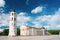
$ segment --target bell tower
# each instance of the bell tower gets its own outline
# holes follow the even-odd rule
[[[12,10],[10,13],[10,17],[9,28],[9,36],[16,36],[17,34],[16,23],[16,14],[15,10]]]

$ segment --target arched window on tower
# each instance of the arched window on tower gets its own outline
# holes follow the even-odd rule
[[[12,19],[13,21],[13,16]]]
[[[12,14],[13,16],[13,13]]]

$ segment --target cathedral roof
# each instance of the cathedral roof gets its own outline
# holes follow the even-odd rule
[[[45,29],[45,27],[41,27],[41,29]]]

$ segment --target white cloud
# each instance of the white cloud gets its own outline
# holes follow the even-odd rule
[[[50,22],[55,23],[60,22],[60,7],[59,10],[54,14],[56,15],[53,15],[50,21]]]
[[[25,16],[26,12],[21,12],[17,15],[21,16]]]
[[[38,27],[38,26],[40,27],[45,26],[41,24],[49,25],[49,23],[48,23],[51,18],[51,15],[46,16],[48,15],[43,15],[45,16],[40,16],[36,17],[34,21],[31,22],[35,25],[32,26]]]
[[[28,21],[30,21],[30,16],[26,16],[25,13],[26,12],[19,12],[21,13],[17,14],[17,26],[19,26],[23,24],[27,24]],[[10,14],[8,14],[2,13],[0,16],[0,26],[9,26],[9,20]]]
[[[33,27],[39,28],[43,26],[41,25],[39,23],[32,26]]]
[[[24,12],[20,12],[17,17],[17,24],[20,25],[25,24],[26,25],[29,20],[30,22],[31,17],[30,19],[30,16],[26,16],[25,14],[27,13]]]
[[[38,22],[39,20],[43,22],[43,21],[47,21],[51,19],[52,16],[50,15],[46,16],[48,15],[43,15],[45,16],[38,16],[36,19]]]
[[[0,0],[0,7],[4,7],[5,3],[5,1],[4,0]]]
[[[43,8],[44,7],[39,6],[37,7],[30,12],[36,14],[38,14],[36,13],[42,12]]]
[[[9,14],[2,13],[0,16],[0,26],[8,26],[9,24]]]
[[[37,18],[33,21],[32,22],[34,25],[35,26],[39,27],[38,26],[38,25],[43,26],[45,26],[49,29],[59,29],[60,25],[60,7],[55,13],[54,15],[47,15],[36,17]]]
[[[49,29],[60,29],[60,7],[59,10],[56,11],[54,15],[49,15],[39,16],[34,19],[31,21],[32,17],[30,16],[26,16],[26,13],[25,12],[21,12],[18,14],[17,15],[17,25],[19,26],[23,24],[27,24],[28,21],[32,22],[34,25],[31,26],[36,27],[42,27],[43,26],[48,28]],[[9,16],[11,15],[3,13],[0,15],[0,26],[9,26]]]

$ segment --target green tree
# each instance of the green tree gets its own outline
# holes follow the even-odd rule
[[[60,30],[48,30],[49,33],[54,34],[59,34]]]
[[[6,37],[9,33],[9,29],[4,29],[2,33],[0,33],[0,35],[6,35]],[[17,28],[17,35],[20,35],[20,28]]]
[[[20,35],[20,28],[17,28],[17,35]]]
[[[8,35],[9,31],[9,29],[4,29],[2,33],[2,35]]]

